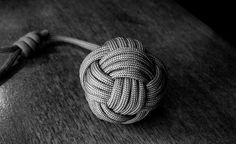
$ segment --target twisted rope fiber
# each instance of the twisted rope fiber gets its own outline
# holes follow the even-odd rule
[[[75,45],[92,51],[83,61],[80,67],[80,81],[85,93],[86,99],[93,113],[100,119],[114,123],[130,124],[141,120],[152,110],[156,107],[163,95],[166,87],[166,82],[167,76],[165,67],[161,60],[158,59],[147,53],[141,43],[137,40],[119,37],[108,41],[102,46],[101,46],[73,38],[62,36],[57,36],[49,35],[47,29],[39,32],[31,32],[22,37],[14,43],[12,47],[0,48],[0,52],[5,53],[13,52],[6,63],[0,68],[0,77],[12,67],[16,63],[18,58],[23,57],[28,57],[39,48],[43,43],[62,42]]]

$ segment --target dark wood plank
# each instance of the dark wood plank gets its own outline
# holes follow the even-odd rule
[[[113,124],[99,120],[91,112],[85,99],[79,80],[79,66],[89,51],[73,49],[69,46],[48,47],[46,51],[35,57],[21,62],[7,81],[0,86],[0,144],[38,143],[157,143],[234,143],[236,139],[236,65],[236,50],[224,41],[208,27],[183,9],[174,2],[169,0],[148,1],[136,0],[122,1],[112,0],[102,0],[98,1],[88,0],[84,1],[70,0],[43,0],[39,1],[33,0],[16,1],[12,0],[5,1],[0,0],[0,46],[9,45],[26,33],[33,30],[47,29],[52,33],[71,36],[101,44],[108,40],[117,36],[124,36],[139,39],[148,50],[156,56],[161,58],[167,65],[169,76],[168,90],[165,98],[161,101],[160,106],[141,122],[129,125],[121,125]],[[6,55],[0,54],[0,65],[6,59]]]

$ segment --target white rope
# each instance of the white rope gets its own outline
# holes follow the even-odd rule
[[[139,41],[133,39],[118,37],[108,41],[102,46],[94,44],[73,38],[62,36],[50,36],[47,30],[39,32],[31,32],[21,38],[12,45],[16,46],[21,49],[23,56],[28,56],[39,47],[42,41],[50,42],[63,42],[79,46],[92,51],[90,54],[88,54],[82,63],[80,69],[80,81],[83,89],[84,89],[86,98],[93,113],[100,119],[115,123],[127,124],[136,122],[142,119],[152,110],[156,107],[164,92],[166,85],[166,70],[164,65],[161,60],[157,59],[151,55],[146,53],[145,49]],[[14,48],[5,49],[1,51],[12,51]],[[6,71],[5,69],[1,71]]]

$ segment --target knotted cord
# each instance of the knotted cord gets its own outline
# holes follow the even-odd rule
[[[35,31],[29,33],[22,37],[13,44],[13,46],[9,47],[0,48],[0,53],[12,53],[0,69],[0,78],[15,64],[17,64],[17,59],[24,57],[29,57],[33,52],[37,52],[37,49],[41,47],[43,43],[62,42],[75,45],[92,51],[83,61],[80,67],[80,80],[82,87],[85,92],[85,96],[93,113],[100,119],[115,123],[130,124],[141,120],[152,110],[156,107],[159,101],[162,97],[166,88],[166,82],[167,78],[166,69],[162,61],[147,53],[141,42],[140,41],[128,38],[118,37],[108,41],[102,46],[101,46],[88,42],[69,37],[61,36],[56,36],[50,35],[47,29],[39,32]]]

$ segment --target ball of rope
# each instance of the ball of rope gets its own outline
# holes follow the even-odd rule
[[[142,45],[139,41],[127,38],[119,37],[106,42],[103,46],[89,54],[82,63],[80,69],[80,78],[81,84],[85,92],[86,98],[93,113],[99,118],[110,122],[127,124],[136,122],[144,118],[150,111],[156,107],[158,102],[162,96],[166,81],[165,70],[164,66],[161,61],[146,53]]]

